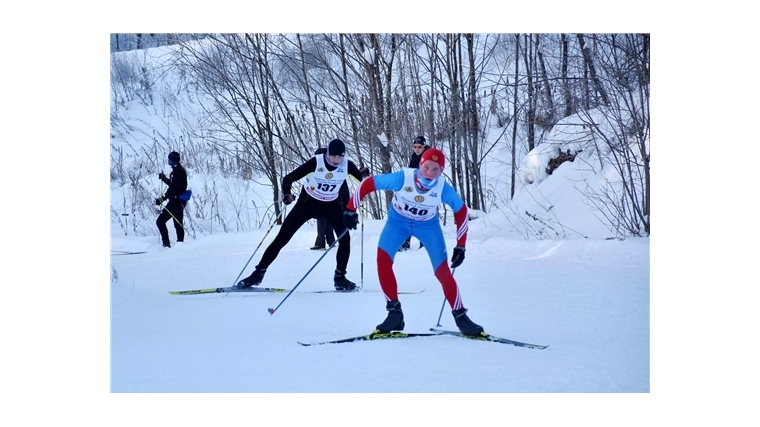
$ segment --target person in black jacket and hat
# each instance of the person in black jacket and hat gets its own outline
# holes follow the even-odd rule
[[[350,175],[359,183],[364,177],[369,176],[369,171],[366,167],[361,170],[351,161],[345,157],[345,143],[339,139],[333,139],[329,143],[325,153],[316,155],[282,178],[282,202],[287,205],[295,201],[295,197],[291,194],[292,182],[306,178],[295,205],[285,218],[277,235],[267,248],[252,274],[238,282],[237,288],[243,289],[258,285],[262,282],[267,269],[276,258],[283,247],[290,241],[293,236],[308,220],[323,217],[342,235],[337,246],[336,263],[334,278],[334,289],[341,291],[353,291],[357,285],[346,278],[346,270],[350,255],[350,235],[343,222],[344,203],[339,200],[340,187]]]
[[[430,148],[426,143],[426,140],[424,136],[421,135],[414,138],[413,142],[413,150],[408,167],[410,168],[417,169],[419,168],[420,160],[423,153]],[[398,252],[406,251],[410,249],[410,243],[411,236],[406,239],[406,240],[398,250]],[[420,242],[420,249],[425,246]]]
[[[430,148],[426,143],[426,140],[424,136],[416,136],[412,142],[413,153],[411,155],[408,167],[416,169],[419,168],[421,156],[426,150]]]
[[[160,206],[164,201],[169,201],[157,218],[156,223],[160,233],[163,246],[169,248],[171,247],[166,224],[172,218],[177,237],[177,242],[183,242],[184,238],[183,216],[183,212],[187,202],[179,198],[187,189],[187,174],[185,169],[180,163],[180,156],[178,152],[172,151],[168,156],[168,163],[172,170],[168,179],[162,170],[158,176],[163,182],[169,186],[164,195],[160,196],[155,201],[156,205]]]

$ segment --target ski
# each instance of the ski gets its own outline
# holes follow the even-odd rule
[[[241,289],[234,287],[224,287],[189,290],[167,291],[172,295],[194,295],[216,293],[280,293],[289,292],[290,289],[279,288],[253,287]],[[383,292],[379,290],[357,290],[324,290],[306,291],[296,292],[299,293],[349,293],[372,292]],[[397,292],[400,294],[418,294],[424,292],[424,289],[419,291]]]
[[[112,254],[110,255],[128,255],[141,254],[148,253],[145,251],[134,252],[128,251],[123,251],[111,250]]]
[[[494,342],[507,344],[511,344],[516,346],[534,349],[544,349],[548,347],[548,345],[539,345],[526,343],[512,340],[491,335],[484,332],[482,336],[474,336],[462,334],[461,332],[444,330],[442,329],[432,328],[429,330],[440,335],[451,335],[469,339]]]
[[[215,293],[276,293],[289,292],[289,289],[278,288],[256,287],[245,288],[241,289],[234,287],[219,287],[217,288],[210,288],[190,290],[173,291],[169,291],[170,294],[175,295],[191,295]]]
[[[377,289],[369,290],[362,290],[357,288],[353,290],[326,290],[304,291],[298,293],[353,293],[370,292],[375,293],[382,292],[382,290],[375,290]],[[398,291],[397,294],[419,294],[425,291],[424,289],[417,291]]]
[[[373,332],[371,334],[330,341],[308,343],[300,342],[297,343],[303,346],[310,346],[327,344],[350,343],[348,342],[379,340],[384,339],[409,338],[413,337],[436,336],[436,333],[416,333],[394,332],[387,333]]]

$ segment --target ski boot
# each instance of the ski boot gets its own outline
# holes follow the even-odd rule
[[[352,282],[345,277],[345,273],[335,269],[334,281],[334,285],[336,290],[341,291],[353,291],[356,287],[356,283]]]
[[[403,314],[400,303],[397,299],[393,301],[387,301],[386,307],[388,314],[384,322],[376,326],[376,330],[375,333],[388,333],[392,331],[403,331],[405,324],[404,325]]]
[[[238,282],[239,283],[235,286],[239,289],[244,289],[249,288],[253,286],[258,286],[263,280],[264,274],[266,273],[266,269],[259,269],[257,268],[250,276]]]
[[[454,317],[455,322],[461,333],[472,336],[480,336],[485,331],[481,326],[476,324],[466,315],[467,309],[463,307],[459,309],[451,311]]]

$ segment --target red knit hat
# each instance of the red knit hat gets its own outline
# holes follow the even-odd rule
[[[420,165],[426,161],[429,160],[435,161],[443,169],[445,165],[445,157],[442,151],[436,148],[430,148],[423,152],[420,159]]]

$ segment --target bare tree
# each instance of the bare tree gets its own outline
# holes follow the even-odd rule
[[[609,105],[609,100],[606,92],[597,75],[594,59],[590,48],[585,41],[584,34],[577,34],[577,38],[583,54],[584,62],[589,74],[589,81],[592,83],[595,90],[600,96],[603,105]]]
[[[547,69],[542,50],[541,40],[542,36],[541,34],[535,34],[535,41],[536,51],[539,68],[541,75],[541,83],[540,85],[544,92],[545,110],[539,115],[541,124],[550,129],[556,122],[556,114],[552,92],[552,88],[551,81],[548,74]]]
[[[255,171],[264,175],[272,185],[272,201],[279,210],[279,177],[281,168],[279,145],[275,143],[273,129],[274,111],[270,103],[272,82],[268,78],[268,35],[209,35],[209,43],[200,48],[185,46],[178,50],[178,59],[194,77],[199,86],[209,95],[210,104],[203,103],[207,116],[205,137],[212,141],[219,150],[235,157],[240,164],[245,166],[242,174],[251,174]]]
[[[597,82],[604,85],[604,93],[613,95],[608,97],[610,105],[604,108],[601,123],[585,111],[583,114],[594,137],[598,137],[604,146],[600,153],[615,170],[620,182],[608,182],[602,190],[589,189],[587,197],[613,228],[622,235],[649,235],[651,231],[650,206],[650,163],[649,146],[650,124],[649,97],[649,34],[628,34],[619,36],[613,34],[599,36],[605,54],[596,57],[605,77],[597,76]]]
[[[388,172],[392,171],[390,141],[386,144],[380,141],[378,136],[393,137],[390,129],[391,117],[391,84],[393,65],[397,47],[395,35],[389,35],[388,51],[382,51],[380,40],[381,35],[375,34],[356,34],[352,38],[357,48],[362,54],[362,64],[369,91],[368,96],[370,110],[372,114],[369,120],[371,142],[378,151],[381,171]],[[386,206],[391,204],[392,192],[386,192]]]
[[[525,43],[522,52],[525,71],[527,94],[526,104],[527,104],[526,115],[527,143],[529,152],[535,148],[535,136],[536,98],[534,94],[535,89],[534,80],[534,74],[533,39],[528,33],[523,36]]]
[[[300,55],[301,63],[300,69],[303,75],[303,86],[306,96],[307,107],[312,117],[312,120],[314,124],[315,140],[319,143],[322,139],[320,133],[320,126],[318,126],[318,122],[316,114],[314,110],[314,104],[317,100],[316,93],[313,102],[312,100],[310,86],[308,76],[306,70],[306,62],[304,56],[305,54],[300,34],[296,34],[296,38]]]
[[[564,102],[564,117],[570,116],[574,110],[573,105],[573,100],[570,89],[568,70],[568,62],[569,53],[567,36],[564,33],[560,35],[561,39],[561,66],[560,70],[561,78],[561,86]]]
[[[516,158],[517,134],[518,102],[518,88],[519,74],[520,66],[519,68],[520,46],[520,34],[514,34],[515,44],[515,69],[514,80],[515,82],[513,96],[514,96],[513,109],[512,139],[511,160],[511,176],[510,199],[514,197],[515,191],[515,176],[517,168]]]
[[[410,154],[409,140],[418,134],[425,135],[430,145],[446,150],[449,158],[447,176],[472,209],[485,209],[494,189],[482,181],[484,160],[496,144],[488,139],[489,114],[496,114],[504,136],[511,132],[511,170],[509,198],[514,197],[517,160],[541,142],[539,131],[547,132],[560,117],[604,105],[604,121],[590,115],[587,119],[600,152],[606,155],[626,181],[622,191],[599,198],[611,217],[625,217],[621,230],[649,232],[649,77],[649,35],[606,34],[518,34],[508,37],[483,34],[433,34],[247,34],[169,35],[159,34],[139,35],[141,46],[178,42],[175,66],[182,75],[182,90],[192,88],[205,115],[182,132],[189,163],[208,172],[238,173],[244,180],[262,176],[272,188],[272,202],[279,200],[280,176],[313,155],[314,147],[336,136],[344,139],[360,165],[369,165],[374,173],[387,173],[406,165]],[[125,56],[112,57],[112,137],[122,138],[128,130],[119,113],[136,96],[148,107],[177,115],[174,95],[156,83],[165,70],[155,70]],[[392,194],[376,194],[368,198],[372,217],[384,217]],[[159,129],[141,130],[166,146],[176,146],[177,137]],[[112,35],[112,47],[133,48],[138,35]],[[229,226],[245,227],[245,221],[226,220]],[[244,208],[236,205],[233,210],[243,217]],[[131,172],[113,168],[120,177]]]
[[[468,63],[468,91],[467,116],[469,148],[465,160],[465,166],[466,182],[472,183],[472,190],[469,199],[472,208],[479,210],[482,208],[482,204],[483,194],[482,189],[481,176],[478,165],[480,158],[479,146],[480,136],[480,123],[477,105],[477,99],[478,93],[476,85],[477,81],[476,76],[474,34],[466,34]]]

